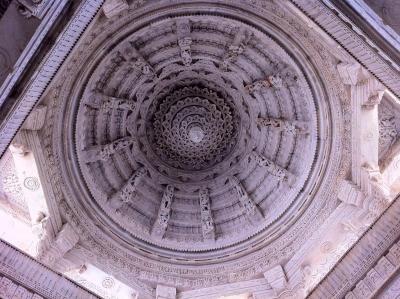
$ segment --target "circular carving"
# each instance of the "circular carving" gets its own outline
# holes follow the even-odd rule
[[[221,162],[231,151],[237,142],[238,128],[239,120],[234,106],[228,101],[218,96],[217,93],[207,88],[192,87],[188,86],[171,92],[171,94],[155,103],[154,113],[149,122],[148,134],[152,148],[159,155],[160,159],[164,161],[173,167],[186,170],[200,170],[211,167],[217,163]]]
[[[103,289],[104,288],[109,289],[114,287],[115,283],[114,279],[111,277],[105,277],[102,282]]]
[[[39,180],[35,177],[26,177],[24,180],[23,184],[25,188],[30,189],[28,190],[34,191],[38,190],[40,186]]]

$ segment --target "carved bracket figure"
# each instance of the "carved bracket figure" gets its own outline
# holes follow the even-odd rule
[[[171,185],[167,185],[167,187],[165,188],[158,213],[157,219],[155,220],[152,231],[152,236],[153,236],[158,239],[162,239],[164,235],[167,228],[170,217],[172,201],[174,196],[174,187]]]
[[[228,46],[228,50],[225,54],[221,63],[220,68],[225,71],[228,71],[229,67],[231,63],[236,61],[239,55],[241,55],[244,51],[246,46],[252,37],[252,34],[248,32],[243,28],[240,28],[236,34],[234,39],[231,45]]]
[[[109,200],[109,204],[112,209],[116,211],[117,210],[122,207],[123,203],[129,203],[132,199],[135,196],[137,187],[139,184],[142,177],[144,177],[147,172],[147,170],[143,167],[135,171],[134,173],[121,190],[115,193]]]
[[[210,200],[209,193],[207,188],[201,188],[199,192],[199,197],[201,213],[201,221],[203,237],[206,240],[214,240],[215,238],[215,232],[214,223],[211,210],[211,205]]]
[[[283,81],[280,75],[270,75],[265,79],[256,81],[252,83],[245,86],[245,89],[251,94],[258,91],[269,88],[281,88],[283,85]]]
[[[182,60],[185,66],[190,66],[192,62],[191,47],[192,42],[192,38],[190,36],[190,23],[188,19],[181,19],[176,22],[177,29],[178,43],[178,44],[180,48],[180,52]]]
[[[130,100],[109,96],[102,94],[94,92],[92,92],[85,101],[85,104],[90,107],[96,109],[98,109],[106,111],[116,109],[134,111],[136,108],[136,103]]]
[[[104,145],[93,146],[93,147],[89,149],[82,152],[83,159],[86,163],[95,162],[99,160],[106,161],[111,158],[111,156],[117,152],[122,150],[130,146],[136,142],[135,138],[129,137],[123,137],[111,143]]]
[[[261,126],[278,130],[285,133],[294,135],[299,134],[308,134],[309,130],[308,124],[306,122],[298,121],[290,121],[282,119],[272,118],[263,118],[259,117],[257,120],[257,124]]]
[[[131,43],[132,42],[125,42],[121,47],[120,53],[125,60],[129,63],[132,64],[133,68],[136,69],[140,70],[142,74],[150,76],[154,76],[154,71],[152,67],[142,56]]]
[[[257,206],[249,196],[240,182],[235,176],[230,176],[229,180],[234,189],[234,190],[237,195],[245,213],[249,221],[253,224],[258,224],[264,220],[264,217],[262,213]]]
[[[277,165],[272,161],[260,154],[255,151],[253,151],[250,156],[252,160],[253,158],[259,166],[264,167],[265,167],[270,174],[278,178],[279,181],[287,183],[290,187],[294,185],[295,179],[294,175],[285,169]]]

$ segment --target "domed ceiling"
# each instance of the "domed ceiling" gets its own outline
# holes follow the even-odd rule
[[[89,72],[88,80],[76,104],[78,108],[75,122],[71,124],[75,129],[76,158],[79,162],[82,177],[101,211],[141,243],[152,244],[174,250],[200,251],[221,248],[243,241],[269,226],[296,201],[299,190],[303,188],[312,168],[316,147],[317,125],[314,100],[303,74],[293,60],[268,36],[242,23],[216,16],[202,17],[191,16],[166,19],[130,34],[122,40]]]
[[[130,11],[108,21],[89,32],[66,66],[66,72],[55,90],[44,140],[50,147],[49,156],[60,193],[63,213],[81,234],[82,240],[107,263],[111,260],[140,279],[167,282],[182,286],[209,285],[253,276],[297,250],[307,235],[329,214],[334,206],[329,200],[335,189],[336,179],[343,176],[341,138],[332,138],[342,130],[342,116],[337,94],[341,91],[332,62],[321,57],[325,50],[316,51],[308,37],[295,32],[291,35],[282,31],[281,21],[294,26],[276,8],[257,13],[251,6],[236,4],[224,5],[211,2],[193,5],[187,2],[177,6],[164,2],[142,10]],[[330,90],[324,85],[329,80]]]

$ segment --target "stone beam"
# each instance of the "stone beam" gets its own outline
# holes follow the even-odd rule
[[[244,188],[240,182],[235,176],[230,176],[229,180],[233,188],[239,199],[239,201],[242,207],[244,212],[248,219],[252,224],[257,224],[263,221],[264,217],[262,213],[258,207],[254,202],[249,196]]]
[[[17,249],[6,243],[0,240],[0,273],[6,276],[0,275],[0,298],[26,298],[39,299],[43,298],[54,299],[65,298],[88,299],[94,299],[98,297],[65,277],[51,270]],[[23,293],[26,297],[22,297]]]
[[[174,195],[174,187],[171,185],[167,185],[164,191],[157,217],[153,225],[152,232],[152,236],[153,236],[158,239],[162,239],[166,231],[170,217],[172,203]]]
[[[400,264],[399,244],[400,230],[400,205],[399,196],[370,228],[342,258],[322,281],[312,292],[309,297],[310,299],[321,298],[326,298],[329,293],[329,298],[370,298],[374,297],[375,292],[383,286],[385,281],[391,277],[395,270],[399,268]]]
[[[48,13],[32,38],[32,43],[26,47],[20,57],[26,57],[15,65],[14,70],[1,87],[0,90],[0,102],[5,116],[0,121],[0,157],[1,157],[26,118],[37,103],[61,65],[65,60],[69,53],[102,5],[103,0],[85,0],[76,10],[68,23],[55,40],[55,42],[43,60],[38,68],[30,78],[29,83],[17,99],[8,99],[11,92],[21,77],[37,49],[41,46],[43,40],[52,27],[68,1],[64,1],[54,2]],[[3,108],[3,104],[10,100],[13,104]]]

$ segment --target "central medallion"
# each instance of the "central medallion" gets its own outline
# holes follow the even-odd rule
[[[166,96],[158,99],[150,113],[148,128],[149,140],[154,152],[159,156],[162,161],[175,168],[190,171],[207,169],[222,161],[230,153],[237,142],[238,130],[238,122],[236,109],[231,99],[226,99],[208,86],[184,86],[182,87],[172,87],[170,93]]]
[[[204,132],[202,128],[198,126],[194,126],[189,129],[189,137],[191,141],[195,143],[199,143],[203,140],[204,136]]]

